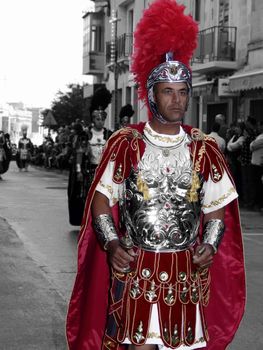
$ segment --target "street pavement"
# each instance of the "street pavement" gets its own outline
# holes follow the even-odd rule
[[[245,314],[240,327],[233,342],[228,348],[228,350],[263,350],[263,301],[263,281],[262,277],[263,267],[263,262],[262,258],[263,254],[263,213],[241,210],[241,219],[244,242],[244,244],[247,290],[247,301]]]
[[[76,269],[76,260],[78,228],[68,224],[67,199],[67,173],[62,173],[31,167],[28,173],[23,172],[19,173],[13,161],[10,170],[3,176],[4,180],[0,182],[0,350],[29,350],[34,349],[45,350],[66,349],[65,332],[65,316]],[[263,214],[258,212],[241,211],[241,216],[243,231],[246,262],[248,298],[245,316],[234,340],[228,350],[263,350],[262,328],[263,324],[263,283],[262,274],[263,266],[262,259],[263,237]]]
[[[66,309],[66,304],[54,287],[47,279],[37,265],[27,253],[22,242],[14,231],[5,220],[0,218],[0,326],[0,350],[6,350],[57,349],[66,349],[66,345],[64,327],[64,321]]]
[[[66,301],[69,298],[76,269],[76,246],[79,227],[71,226],[68,220],[67,197],[67,181],[68,177],[67,173],[63,173],[30,167],[28,172],[19,172],[14,162],[12,162],[10,169],[7,173],[3,175],[4,180],[0,182],[0,216],[7,220],[23,243],[28,253],[39,267],[56,286],[57,290]]]

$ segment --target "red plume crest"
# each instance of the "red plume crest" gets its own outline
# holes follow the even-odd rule
[[[135,80],[139,87],[139,98],[147,102],[147,92],[146,85],[149,74],[156,66],[165,61],[165,54],[170,51],[174,52],[173,59],[182,62],[189,67],[189,61],[197,45],[197,38],[198,28],[197,24],[190,15],[188,16],[184,14],[185,6],[177,4],[175,0],[156,0],[144,12],[142,17],[137,26],[134,36],[134,48],[133,61],[131,70],[135,75]]]

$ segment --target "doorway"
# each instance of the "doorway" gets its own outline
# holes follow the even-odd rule
[[[226,124],[228,124],[228,116],[227,118],[228,104],[226,103],[220,103],[216,104],[208,104],[207,107],[207,133],[210,133],[215,120],[215,116],[218,114],[223,114],[226,118]]]
[[[250,103],[250,115],[255,118],[258,122],[262,122],[263,120],[263,113],[262,115],[263,107],[263,100],[261,99],[257,99],[259,100],[251,100]]]

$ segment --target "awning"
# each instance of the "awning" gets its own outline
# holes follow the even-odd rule
[[[229,78],[230,82],[229,86],[231,91],[235,91],[248,90],[258,88],[263,88],[263,69],[260,70],[241,73],[237,73],[230,77]]]
[[[212,89],[214,82],[214,80],[210,81],[200,81],[192,84],[193,92],[193,94],[192,94],[194,97],[197,96],[204,94],[211,94]]]

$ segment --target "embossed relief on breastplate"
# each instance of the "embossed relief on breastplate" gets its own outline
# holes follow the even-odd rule
[[[125,200],[121,205],[127,230],[133,239],[135,244],[139,245],[146,249],[153,250],[164,250],[171,249],[182,250],[189,246],[196,238],[199,223],[200,205],[200,201],[191,204],[187,199],[187,192],[191,186],[192,172],[192,166],[189,152],[187,147],[187,143],[180,144],[179,147],[160,148],[146,142],[146,150],[138,166],[138,170],[132,170],[130,177],[126,180],[125,187]],[[148,200],[145,200],[143,193],[138,189],[138,178],[144,183],[148,193]]]

